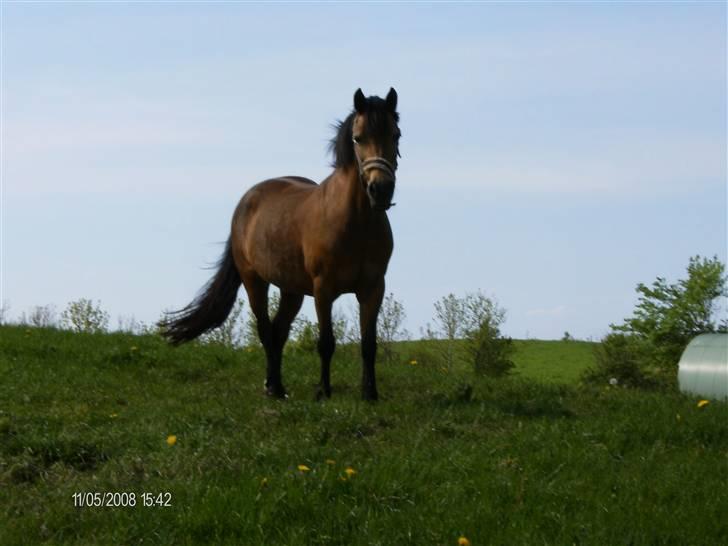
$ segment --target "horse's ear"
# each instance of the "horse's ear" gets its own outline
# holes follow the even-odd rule
[[[390,88],[390,89],[386,97],[386,102],[387,106],[391,112],[396,112],[397,102],[397,93],[394,88]]]
[[[357,113],[364,113],[367,109],[367,100],[364,95],[360,88],[354,93],[354,106]]]

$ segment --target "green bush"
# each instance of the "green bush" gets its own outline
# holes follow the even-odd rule
[[[61,323],[64,328],[77,332],[86,332],[90,333],[105,332],[108,330],[109,320],[109,314],[105,311],[101,309],[100,302],[94,303],[88,299],[82,298],[76,301],[70,302],[62,314]]]
[[[632,317],[627,318],[621,325],[611,325],[612,332],[606,336],[596,353],[596,367],[588,371],[583,378],[588,382],[599,382],[613,380],[629,386],[646,387],[675,388],[677,384],[677,369],[680,356],[691,339],[702,333],[719,331],[720,327],[716,321],[715,312],[717,299],[727,296],[726,286],[725,265],[715,257],[708,259],[696,256],[691,258],[687,269],[688,277],[670,285],[660,276],[649,286],[639,283],[636,290],[640,295]]]

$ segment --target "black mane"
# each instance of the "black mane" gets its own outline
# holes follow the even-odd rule
[[[356,112],[352,111],[343,121],[339,121],[331,126],[336,132],[336,134],[329,143],[329,150],[333,155],[333,160],[332,165],[334,168],[345,167],[351,165],[355,162],[355,157],[352,139],[352,130],[353,120]],[[376,132],[384,116],[393,115],[396,123],[399,123],[399,113],[393,112],[388,108],[385,100],[375,96],[370,96],[367,100],[367,118],[368,124],[372,132]]]

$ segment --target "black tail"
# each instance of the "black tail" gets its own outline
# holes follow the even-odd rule
[[[216,274],[190,304],[178,311],[167,314],[166,318],[158,323],[162,331],[162,335],[175,346],[194,339],[202,334],[219,326],[224,322],[234,305],[241,280],[233,259],[230,239],[228,239],[223,256],[219,260]]]

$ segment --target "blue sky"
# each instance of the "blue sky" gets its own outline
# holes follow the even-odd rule
[[[725,3],[291,4],[201,4],[2,3],[2,296],[16,316],[36,305],[54,304],[59,311],[78,297],[97,298],[110,313],[152,322],[164,310],[185,305],[211,274],[202,267],[217,260],[237,200],[252,184],[271,176],[296,174],[322,180],[330,171],[326,147],[333,122],[349,113],[355,89],[383,96],[391,85],[398,90],[403,138],[395,207],[389,213],[395,236],[395,251],[387,278],[388,289],[406,306],[408,329],[415,334],[432,318],[434,301],[447,294],[483,290],[509,311],[504,331],[514,337],[559,338],[565,330],[578,337],[600,337],[630,313],[636,300],[635,285],[662,276],[674,280],[683,275],[691,254],[726,258],[726,11]],[[352,299],[342,298],[340,308],[347,310]]]

